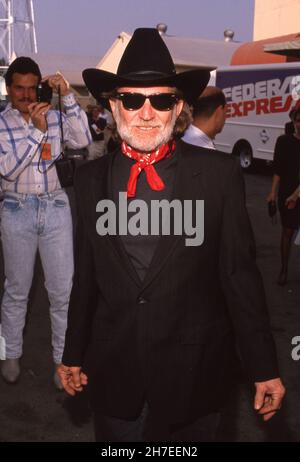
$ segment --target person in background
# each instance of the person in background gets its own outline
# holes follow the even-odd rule
[[[288,208],[289,209],[293,209],[296,205],[299,200],[300,196],[300,186],[298,186],[294,192],[287,198],[285,204]]]
[[[298,202],[299,204],[300,194],[300,184],[296,189],[286,200],[286,205],[288,209],[294,209]],[[299,226],[294,242],[294,244],[299,245],[300,245],[300,228]]]
[[[211,86],[207,86],[203,92],[192,104],[192,110],[193,120],[183,135],[182,140],[191,144],[211,149],[215,149],[214,140],[217,134],[221,132],[224,126],[226,117],[226,100],[224,94],[220,88]]]
[[[89,152],[88,159],[91,160],[101,157],[108,152],[108,145],[110,140],[112,136],[112,131],[114,122],[110,111],[103,107],[99,102],[97,105],[89,105],[87,114],[91,133],[93,141],[88,150]]]
[[[23,335],[27,309],[28,297],[32,282],[36,255],[39,251],[45,278],[45,285],[50,303],[53,356],[55,367],[54,382],[57,387],[62,388],[57,376],[56,370],[61,361],[64,346],[68,307],[73,275],[73,250],[71,213],[68,198],[61,186],[56,172],[55,161],[61,153],[59,114],[51,108],[50,104],[37,101],[37,87],[42,78],[39,66],[30,57],[19,57],[11,63],[5,75],[6,86],[10,102],[0,115],[0,162],[1,186],[3,190],[3,200],[1,216],[1,234],[4,261],[5,281],[1,310],[2,335],[6,343],[6,359],[2,363],[1,372],[5,381],[10,384],[16,383],[20,375],[20,359],[22,355]],[[43,78],[56,93],[60,89],[66,113],[62,115],[65,140],[68,146],[75,149],[83,148],[91,142],[86,114],[77,103],[69,88],[69,84],[60,73]]]
[[[92,106],[88,114],[88,118],[89,126],[93,142],[88,146],[88,160],[93,160],[102,156],[106,153],[104,135],[104,131],[107,125],[107,120],[103,116],[102,118],[99,106]]]
[[[109,127],[113,124],[113,118],[111,112],[107,109],[100,103],[99,102],[97,106],[99,110],[99,117],[100,117],[106,120],[107,124],[108,128]]]
[[[292,239],[296,230],[300,227],[300,205],[298,200],[291,208],[291,201],[290,197],[298,187],[299,183],[300,157],[300,107],[293,112],[293,116],[294,133],[281,135],[276,142],[274,156],[274,174],[273,176],[271,190],[267,198],[268,202],[276,200],[278,195],[278,207],[280,212],[282,228],[281,239],[281,267],[277,282],[280,286],[287,284],[288,270],[288,266]]]
[[[296,108],[295,107],[290,110],[289,115],[290,121],[285,124],[285,134],[288,135],[293,134],[295,130],[294,127],[293,116]]]

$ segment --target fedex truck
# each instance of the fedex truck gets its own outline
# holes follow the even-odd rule
[[[211,85],[215,79],[215,85],[221,88],[225,94],[227,103],[226,122],[223,130],[216,138],[215,142],[217,149],[239,156],[242,169],[250,169],[255,159],[262,159],[266,161],[272,161],[277,137],[284,133],[284,125],[289,121],[289,111],[300,104],[300,62],[287,63],[254,65],[232,66],[216,69],[215,78],[211,78]]]

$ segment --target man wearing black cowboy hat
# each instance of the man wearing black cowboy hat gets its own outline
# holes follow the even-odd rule
[[[109,101],[121,140],[121,147],[112,154],[83,166],[78,172],[75,185],[78,203],[78,221],[75,277],[70,305],[63,364],[60,369],[60,377],[65,390],[72,396],[87,384],[95,417],[96,441],[213,441],[216,432],[219,410],[226,400],[237,379],[236,344],[249,380],[256,386],[255,409],[268,421],[280,407],[285,390],[279,378],[275,349],[270,329],[261,277],[255,265],[253,236],[244,203],[243,183],[238,165],[233,158],[222,153],[192,146],[173,139],[174,125],[185,100],[190,103],[203,91],[209,79],[208,70],[197,70],[176,74],[170,54],[156,29],[137,29],[123,55],[116,74],[94,69],[85,69],[83,76],[87,87],[99,101]]]

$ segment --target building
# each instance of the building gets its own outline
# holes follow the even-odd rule
[[[255,43],[262,47],[263,52],[270,55],[265,62],[284,62],[299,61],[300,57],[300,0],[255,0],[254,23],[254,31],[253,35]],[[247,53],[248,51],[245,47],[243,52]],[[260,59],[259,63],[263,62]]]
[[[300,0],[255,0],[254,20],[253,37],[254,41],[266,39],[278,36],[283,36],[291,34],[298,34],[300,31]],[[300,40],[300,33],[299,35],[299,42]]]
[[[268,64],[277,63],[300,61],[300,38],[299,34],[288,34],[290,35],[276,37],[250,42],[246,42],[240,45],[240,47],[233,53],[230,65]]]

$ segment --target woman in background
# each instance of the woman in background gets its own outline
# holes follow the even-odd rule
[[[278,207],[280,212],[282,228],[281,241],[281,268],[277,282],[280,285],[285,285],[287,281],[289,256],[292,238],[296,230],[298,230],[300,223],[300,205],[298,200],[293,208],[290,208],[287,199],[292,195],[299,185],[300,153],[300,106],[294,112],[292,116],[295,130],[293,134],[288,134],[282,135],[277,138],[274,155],[274,172],[271,191],[267,199],[268,202],[277,200],[276,199],[278,189]]]

